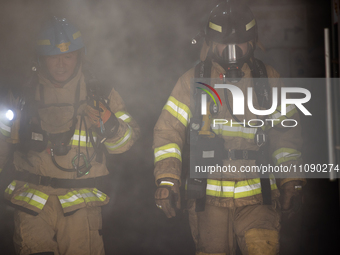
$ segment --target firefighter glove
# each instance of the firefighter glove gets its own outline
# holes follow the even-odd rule
[[[155,193],[155,198],[156,206],[163,211],[168,218],[175,217],[176,215],[176,209],[180,209],[180,200],[179,181],[171,178],[167,178],[163,179],[159,179],[159,185]]]
[[[85,110],[86,114],[93,125],[96,127],[97,131],[105,137],[110,138],[114,136],[117,133],[119,125],[119,122],[116,116],[100,101],[93,101],[93,104],[87,104]]]
[[[288,219],[295,214],[300,211],[303,202],[302,185],[302,181],[290,181],[282,185],[281,190],[281,195],[280,199],[282,210],[283,216],[288,218]]]

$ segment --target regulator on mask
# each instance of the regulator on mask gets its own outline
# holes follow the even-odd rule
[[[226,73],[226,78],[231,82],[238,82],[244,75],[242,71],[242,68],[244,64],[250,61],[253,56],[257,39],[257,26],[256,21],[250,9],[238,1],[229,0],[231,1],[224,1],[219,4],[211,11],[205,30],[205,39],[210,48],[209,54],[211,58],[225,69]]]
[[[244,75],[242,71],[243,64],[250,60],[253,50],[253,43],[248,42],[241,44],[228,44],[226,45],[222,44],[216,45],[213,54],[213,60],[223,67],[226,72],[226,77],[230,82],[234,83],[239,81]],[[220,53],[219,48],[225,48]]]

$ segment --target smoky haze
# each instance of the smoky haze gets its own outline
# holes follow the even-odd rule
[[[191,39],[203,28],[211,9],[220,1],[212,0],[110,0],[2,0],[0,4],[0,76],[1,87],[11,87],[18,90],[25,81],[30,72],[31,64],[34,59],[34,46],[36,37],[44,22],[53,15],[65,17],[81,31],[86,48],[86,57],[98,79],[113,86],[121,95],[129,112],[141,127],[141,137],[131,150],[121,155],[110,156],[108,164],[111,174],[104,191],[111,197],[111,203],[103,208],[103,235],[107,254],[194,254],[194,245],[191,235],[186,214],[180,212],[178,217],[169,220],[156,208],[153,198],[154,191],[152,138],[154,126],[178,78],[193,66],[199,59],[199,53],[202,41],[195,45],[191,45]],[[323,46],[319,38],[322,38],[322,24],[327,23],[328,11],[320,12],[323,8],[306,0],[293,1],[251,0],[245,2],[251,5],[259,25],[259,39],[266,48],[265,52],[258,50],[256,54],[267,63],[271,64],[285,77],[323,77]],[[14,255],[11,241],[13,230],[11,211],[0,205],[0,233],[2,242],[0,250]],[[306,151],[310,158],[320,157],[320,153],[315,149],[315,141],[309,137],[316,137],[318,144],[324,145],[322,136],[310,129],[305,133]],[[312,220],[324,214],[320,211]],[[298,245],[295,240],[290,246]],[[305,238],[306,243],[311,239]],[[275,39],[271,34],[275,33]],[[292,241],[286,238],[286,242]],[[309,124],[309,120],[304,121]]]

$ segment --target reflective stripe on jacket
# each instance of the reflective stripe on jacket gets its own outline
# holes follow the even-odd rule
[[[165,105],[154,129],[154,144],[153,142],[155,168],[154,173],[156,180],[163,178],[173,178],[180,181],[182,173],[182,152],[186,138],[186,130],[189,120],[192,115],[193,109],[190,109],[190,87],[191,81],[194,77],[195,70],[193,68],[180,77]],[[261,186],[258,173],[250,173],[243,177],[230,175],[230,178],[212,180],[208,180],[207,191],[207,202],[219,206],[239,206],[262,203]],[[287,105],[287,113],[284,117],[280,115],[280,105],[268,118],[279,120],[273,122],[274,128],[266,124],[262,129],[267,131],[270,141],[270,150],[274,164],[278,165],[282,164],[299,163],[301,159],[301,153],[300,151],[302,144],[300,124],[295,128],[288,129],[281,132],[283,127],[278,124],[285,119],[295,119],[299,123],[299,118],[298,113],[294,105]],[[223,138],[225,142],[224,146],[226,150],[259,150],[258,146],[254,142],[254,138],[258,128],[246,127],[237,123],[225,107],[221,107],[214,119],[225,119],[229,120],[227,124],[221,124],[211,125],[213,132]],[[242,70],[244,74],[244,78],[236,85],[246,94],[247,88],[252,86],[251,74],[248,64],[244,64]],[[223,163],[238,167],[247,165],[251,166],[255,165],[255,160],[230,160]],[[220,74],[225,72],[223,68],[213,61],[211,76],[213,78],[219,78]],[[278,198],[279,193],[275,179],[271,179],[272,199]],[[267,72],[269,78],[279,78],[279,74],[270,66],[266,66]],[[268,79],[270,87],[276,87],[280,88],[282,85],[278,79]],[[245,120],[256,119],[256,116],[246,109],[244,117]],[[226,102],[224,91],[223,89],[216,89],[221,98],[222,102]],[[259,109],[256,97],[253,101],[254,109]],[[230,103],[232,99],[232,96],[230,92],[227,97]],[[280,178],[280,173],[275,177]],[[232,126],[230,120],[234,121]]]
[[[70,149],[66,155],[59,156],[55,155],[55,160],[61,167],[69,169],[74,169],[73,162],[80,151],[85,156],[80,158],[80,165],[84,163],[83,158],[94,155],[94,148],[90,140],[89,129],[85,130],[85,126],[92,127],[91,122],[84,111],[86,102],[87,90],[83,75],[80,68],[75,77],[61,88],[57,88],[48,80],[43,75],[39,74],[39,83],[43,86],[43,90],[39,90],[38,85],[35,92],[35,100],[39,101],[44,98],[45,107],[38,111],[42,128],[48,127],[57,133],[61,133],[71,129],[67,125],[68,118],[72,118],[74,108],[70,107],[74,104],[77,84],[80,84],[80,96],[79,101],[84,103],[79,106],[76,116],[77,120],[74,133],[69,143]],[[15,180],[6,188],[5,197],[13,203],[39,213],[44,206],[47,200],[50,195],[57,195],[61,203],[64,213],[70,212],[86,206],[101,206],[107,204],[109,200],[108,196],[97,189],[92,187],[88,188],[78,188],[74,189],[54,188],[50,186],[36,185]],[[91,167],[88,173],[78,178],[76,171],[68,172],[60,170],[52,161],[49,148],[40,152],[31,150],[26,153],[18,151],[14,152],[14,165],[16,171],[27,171],[35,175],[46,176],[53,178],[64,179],[84,179],[105,176],[109,174],[106,164],[106,159],[104,154],[102,162],[91,161]],[[113,88],[107,96],[110,109],[118,119],[119,123],[119,127],[115,136],[106,140],[104,144],[108,152],[112,154],[116,154],[124,152],[130,149],[139,136],[139,127],[126,110],[123,100]],[[0,126],[0,145],[6,141],[5,135],[9,135],[10,129],[2,123]],[[92,135],[95,142],[99,139],[104,139],[93,131]],[[0,159],[2,164],[2,153],[0,149]],[[44,97],[39,96],[42,91],[44,93]],[[81,119],[86,122],[81,124]],[[62,107],[67,104],[68,108]],[[84,118],[80,118],[82,114]]]

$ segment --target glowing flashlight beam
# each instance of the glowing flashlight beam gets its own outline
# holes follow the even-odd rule
[[[10,121],[12,121],[14,117],[14,114],[12,110],[8,110],[6,113],[6,118]]]

